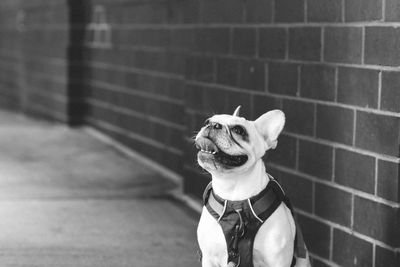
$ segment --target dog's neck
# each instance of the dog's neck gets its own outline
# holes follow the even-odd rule
[[[214,192],[220,197],[227,200],[235,201],[240,200],[244,200],[256,195],[262,191],[267,185],[269,181],[268,174],[267,176],[265,169],[265,165],[261,159],[256,162],[254,166],[248,170],[242,173],[238,174],[233,173],[225,174],[212,174],[212,183]]]

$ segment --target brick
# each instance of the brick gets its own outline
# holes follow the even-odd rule
[[[385,5],[385,21],[389,21],[394,22],[400,21],[400,2],[396,0],[386,0]]]
[[[119,29],[115,29],[112,34],[113,42],[118,43],[123,45],[136,46],[162,47],[168,46],[170,42],[169,37],[169,32],[165,30],[159,29],[136,29],[132,30]]]
[[[344,68],[340,67],[338,70],[338,93],[337,97],[338,102],[365,107],[376,108],[378,100],[378,91],[379,75],[378,71],[374,70],[365,69],[349,68]]]
[[[373,157],[342,149],[336,149],[335,166],[335,182],[359,190],[369,193],[374,194],[375,180],[375,160]]]
[[[311,255],[310,254],[311,266],[316,267],[330,267],[332,266],[328,264],[328,263],[326,263],[320,259],[315,258]],[[327,261],[325,262],[329,262],[329,261],[325,259]]]
[[[375,266],[376,267],[381,267],[396,266],[400,266],[400,253],[378,246],[376,246]]]
[[[268,91],[272,93],[287,95],[297,95],[298,79],[298,66],[294,64],[278,63],[269,63],[268,66]]]
[[[382,19],[382,0],[345,0],[345,22],[362,21],[376,21]]]
[[[230,34],[229,29],[225,28],[203,28],[195,30],[195,38],[195,51],[203,52],[218,53],[226,54],[229,53]]]
[[[286,29],[282,28],[260,28],[259,31],[259,43],[258,47],[259,49],[258,54],[259,52],[259,57],[264,58],[281,59],[285,59],[286,49]]]
[[[282,109],[282,101],[281,99],[263,95],[253,95],[253,101],[252,99],[253,105],[253,112],[252,112],[254,120],[260,116],[268,111],[275,109]]]
[[[382,76],[381,99],[381,109],[384,110],[396,112],[400,113],[400,91],[398,87],[398,84],[400,84],[400,72],[382,72]]]
[[[256,52],[256,29],[252,28],[234,28],[233,31],[233,53],[236,55],[245,56],[249,56],[254,57]]]
[[[203,6],[203,19],[205,23],[236,23],[243,22],[244,18],[244,4],[242,0],[205,0],[202,2]]]
[[[159,24],[167,22],[168,13],[167,15],[168,10],[161,5],[153,4],[147,5],[127,5],[121,8],[120,18],[117,19],[123,24],[133,24],[131,23],[140,24],[147,24],[145,23],[154,24]]]
[[[235,86],[238,84],[239,71],[239,61],[235,59],[225,58],[221,58],[217,59],[217,83],[228,85]]]
[[[197,32],[192,29],[188,28],[179,28],[170,30],[169,31],[170,34],[169,39],[169,44],[172,50],[173,49],[179,49],[184,50],[182,49],[191,50],[195,50],[195,46],[197,45],[195,42],[195,36]]]
[[[141,50],[134,52],[134,57],[135,59],[132,65],[138,68],[140,68],[159,71],[169,73],[181,74],[183,72],[184,58],[183,54],[177,52],[167,51],[147,51]],[[118,64],[117,58],[111,59],[112,56],[107,54],[107,58],[103,61],[108,62]]]
[[[284,112],[286,117],[286,121],[285,130],[291,132],[312,136],[313,136],[314,132],[314,110],[315,106],[313,103],[309,103],[300,101],[283,99],[283,105],[282,109]],[[301,110],[301,112],[298,111]]]
[[[378,176],[377,191],[377,195],[383,198],[396,202],[398,202],[400,198],[400,183],[399,185],[400,177],[400,164],[383,160],[378,160]]]
[[[179,78],[177,79],[173,79],[173,78],[168,80],[168,90],[167,94],[170,98],[175,99],[182,100],[182,102],[183,102],[186,92],[186,80],[183,80]]]
[[[303,172],[324,180],[332,180],[332,163],[333,149],[332,147],[303,140],[299,140],[299,163],[298,167],[299,171]]]
[[[194,113],[193,118],[193,124],[194,128],[193,128],[196,132],[201,129],[202,126],[204,126],[204,123],[207,118],[210,117],[211,113],[210,115],[203,115],[203,113]]]
[[[315,65],[305,65],[301,67],[301,76],[300,95],[303,97],[321,100],[330,101],[334,101],[335,95],[335,68],[327,66]]]
[[[336,223],[349,227],[351,223],[351,194],[335,188],[325,185],[316,183],[315,188],[315,214],[323,218]]]
[[[352,110],[334,106],[317,105],[317,116],[316,137],[326,139],[328,140],[345,144],[352,145],[353,139],[353,127],[354,113]]]
[[[310,255],[311,263],[312,265],[310,266],[317,267],[329,267],[331,266],[318,259],[314,258]]]
[[[400,29],[395,27],[366,27],[365,34],[365,63],[370,64],[384,65],[391,66],[400,66]]]
[[[203,111],[210,114],[219,114],[223,112],[223,111],[227,109],[229,91],[219,89],[215,88],[204,88],[203,95],[202,94]]]
[[[342,19],[342,1],[336,0],[307,0],[307,17],[309,22],[340,22]]]
[[[253,23],[262,23],[271,22],[272,18],[272,4],[273,0],[247,0],[246,2],[245,0],[246,16],[246,22]]]
[[[229,114],[233,114],[234,110],[238,107],[237,106],[241,105],[242,107],[240,112],[243,117],[247,118],[251,117],[251,96],[249,93],[245,92],[231,91],[227,91],[226,94],[226,108],[222,111],[225,113]]]
[[[202,198],[202,193],[207,185],[210,181],[210,175],[208,174],[203,173],[201,174],[191,169],[185,168],[184,171],[184,177],[190,177],[190,183],[184,183],[184,192],[192,196],[193,196],[199,200],[203,199]]]
[[[330,62],[357,63],[361,63],[362,51],[362,29],[359,27],[326,27],[324,34],[324,60]]]
[[[399,246],[399,232],[397,210],[396,208],[393,208],[384,204],[378,203],[371,200],[355,196],[354,205],[354,230],[361,233],[378,240],[382,242],[391,246]]]
[[[325,224],[308,217],[298,214],[297,219],[302,231],[303,236],[308,249],[313,253],[318,255],[321,257],[329,258],[330,242],[330,227]]]
[[[271,150],[267,151],[267,161],[270,161],[276,164],[282,165],[288,167],[294,168],[295,167],[296,157],[296,139],[283,134],[278,139],[278,143],[277,147],[273,150]]]
[[[179,103],[171,103],[166,101],[158,100],[152,99],[154,100],[149,101],[147,106],[146,113],[165,120],[181,124],[183,123],[183,116],[180,115],[183,114],[183,108],[181,104]]]
[[[293,206],[300,209],[308,212],[312,212],[312,182],[299,176],[283,172],[275,171],[275,170],[270,172],[276,180],[280,183],[285,193],[289,198]]]
[[[372,244],[365,241],[354,236],[344,232],[338,229],[334,229],[333,236],[333,261],[337,263],[342,266],[350,267],[365,266],[372,266]]]
[[[244,60],[239,63],[239,82],[238,86],[242,88],[258,91],[265,92],[265,63],[258,61]]]
[[[317,27],[303,27],[299,28],[289,28],[289,58],[293,59],[319,61],[321,56],[321,28]]]
[[[195,0],[188,0],[186,1],[182,1],[181,3],[183,6],[182,17],[183,15],[183,23],[196,23],[200,21],[200,2]]]
[[[214,81],[214,59],[209,57],[205,57],[204,56],[200,57],[188,57],[186,61],[186,78],[190,80],[196,80],[201,81],[210,82]]]
[[[204,89],[200,86],[194,85],[187,85],[186,87],[185,102],[191,109],[198,110],[202,110],[203,106],[203,97],[202,99]]]
[[[372,151],[379,153],[397,157],[399,156],[400,118],[358,111],[357,113],[356,132],[356,139],[355,144],[357,147]]]
[[[288,0],[278,0],[280,1],[275,1],[275,22],[303,22],[305,14],[304,16],[305,11],[304,4],[304,0],[298,0],[294,1]]]

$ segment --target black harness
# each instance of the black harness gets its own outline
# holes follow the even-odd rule
[[[255,237],[258,231],[261,226],[279,206],[283,201],[293,214],[293,209],[289,200],[285,194],[279,183],[270,176],[270,181],[265,189],[257,195],[248,199],[239,201],[231,201],[222,199],[213,192],[211,182],[206,188],[203,197],[204,204],[209,212],[218,222],[222,228],[225,238],[228,250],[228,263],[233,262],[236,266],[253,267],[253,246]],[[299,227],[296,221],[295,254],[297,257],[306,258],[306,247]],[[296,260],[294,255],[291,266],[295,266]]]

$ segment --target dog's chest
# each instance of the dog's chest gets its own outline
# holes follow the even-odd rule
[[[290,266],[292,260],[295,229],[294,221],[289,209],[282,203],[268,219],[262,224],[254,238],[254,244],[252,253],[253,257],[253,267],[278,266]],[[199,245],[203,256],[202,267],[223,267],[227,266],[227,262],[228,256],[227,251],[227,247],[223,230],[215,218],[204,207],[198,226],[198,237]]]
[[[202,252],[203,258],[203,267],[213,267],[226,266],[228,257],[227,251],[227,247],[225,239],[222,228],[216,220],[210,214],[206,209],[204,209],[199,223],[198,230],[198,234],[199,244]],[[259,248],[255,243],[254,250],[252,251],[253,257],[253,261],[254,267],[261,267],[265,266],[265,262],[263,256],[260,252],[263,248]]]

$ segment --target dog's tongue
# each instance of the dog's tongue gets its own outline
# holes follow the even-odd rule
[[[216,145],[209,139],[204,137],[200,137],[196,139],[195,144],[196,142],[196,147],[201,150],[211,152],[218,152],[218,149]]]

